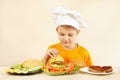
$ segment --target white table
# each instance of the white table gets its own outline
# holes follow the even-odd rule
[[[0,67],[0,80],[120,80],[120,67],[116,67],[117,71],[114,73],[107,75],[95,75],[82,72],[81,72],[74,74],[68,75],[54,76],[50,76],[45,73],[41,72],[43,73],[39,73],[31,75],[12,75],[6,73],[6,71],[5,73],[3,69],[7,67]]]

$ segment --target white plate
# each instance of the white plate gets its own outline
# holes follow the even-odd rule
[[[88,70],[88,67],[84,67],[86,68],[81,68],[80,71],[85,72],[91,74],[99,74],[97,75],[101,74],[99,75],[111,74],[115,72],[117,70],[113,69],[113,71],[108,73],[103,72],[97,73],[99,72],[92,72]]]

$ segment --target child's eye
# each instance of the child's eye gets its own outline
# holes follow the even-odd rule
[[[72,34],[67,35],[71,37],[74,35]]]
[[[62,33],[60,33],[60,36],[64,36],[64,34]]]

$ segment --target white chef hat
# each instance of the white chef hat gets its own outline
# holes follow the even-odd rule
[[[80,28],[84,28],[88,26],[87,25],[83,18],[80,14],[80,13],[74,10],[69,10],[62,7],[58,7],[56,8],[55,8],[53,13],[54,13],[55,20],[56,26],[57,27],[61,25],[70,25],[77,29],[78,31]]]

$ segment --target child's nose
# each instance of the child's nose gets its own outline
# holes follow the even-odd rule
[[[69,38],[70,37],[66,36],[65,35],[64,40],[68,40]]]

